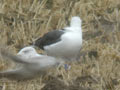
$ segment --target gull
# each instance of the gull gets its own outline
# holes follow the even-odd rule
[[[18,56],[22,58],[28,59],[33,57],[42,56],[42,55],[37,53],[33,46],[29,46],[25,47],[18,52],[17,55]]]
[[[73,17],[72,18],[70,24],[70,26],[68,27],[63,28],[65,29],[51,31],[43,35],[44,36],[39,38],[33,42],[33,46],[35,46],[43,50],[44,50],[47,55],[56,57],[61,58],[62,58],[66,61],[76,60],[78,55],[79,55],[80,50],[82,46],[82,31],[81,24],[82,22],[80,18],[81,17],[75,16]]]
[[[52,68],[58,65],[59,63],[55,58],[50,56],[38,54],[34,48],[32,47],[27,47],[23,48],[23,49],[19,51],[17,55],[14,55],[4,50],[1,50],[1,54],[3,57],[4,58],[8,58],[10,60],[15,61],[13,62],[21,64],[20,66],[14,69],[10,69],[5,71],[1,71],[0,74],[1,77],[5,77],[11,79],[15,79],[19,80],[30,79],[37,76],[42,75],[44,75],[48,69],[49,70],[51,68]]]

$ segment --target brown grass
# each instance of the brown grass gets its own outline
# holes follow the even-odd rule
[[[0,90],[120,90],[120,1],[118,0],[0,0],[0,45],[12,50],[15,54],[22,48],[27,45],[35,39],[41,36],[45,33],[51,30],[56,29],[60,29],[68,24],[71,17],[76,15],[81,17],[82,21],[83,21],[82,25],[83,31],[83,45],[82,49],[80,53],[81,56],[79,64],[75,62],[71,64],[72,68],[66,72],[62,67],[60,70],[52,70],[48,72],[50,74],[45,76],[26,81],[13,81],[2,78],[0,80]],[[0,70],[4,70],[13,66],[13,64],[5,61],[1,57],[0,64]]]

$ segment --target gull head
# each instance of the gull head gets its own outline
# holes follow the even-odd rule
[[[80,18],[81,17],[75,16],[73,17],[72,18],[70,23],[70,27],[81,27],[81,24],[82,22]]]
[[[18,52],[17,54],[18,56],[27,57],[25,58],[29,57],[28,58],[36,55],[37,53],[33,46],[27,46],[29,47],[25,47]]]

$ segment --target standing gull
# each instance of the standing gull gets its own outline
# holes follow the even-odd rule
[[[0,77],[1,76],[11,79],[15,79],[19,80],[28,79],[32,78],[36,76],[45,74],[47,70],[53,67],[54,67],[59,64],[57,60],[54,57],[43,55],[38,54],[33,47],[27,47],[23,48],[17,55],[14,55],[4,50],[1,50],[1,55],[5,58],[7,58],[17,63],[22,64],[18,66],[20,67],[16,67],[16,69],[10,69],[5,71],[1,71],[0,73]]]
[[[81,24],[82,22],[80,18],[81,17],[75,16],[73,17],[72,18],[70,24],[70,26],[68,27],[66,27],[62,30],[55,30],[47,33],[38,39],[34,42],[34,46],[36,46],[43,50],[48,54],[46,55],[62,58],[64,58],[64,60],[68,60],[67,61],[76,59],[78,55],[82,45],[82,31]]]

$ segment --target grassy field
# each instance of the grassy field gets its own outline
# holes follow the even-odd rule
[[[31,80],[23,81],[14,81],[3,78],[0,78],[0,90],[120,90],[120,1],[118,0],[0,0],[0,46],[12,50],[15,55],[23,47],[28,45],[37,38],[41,36],[45,33],[52,30],[64,28],[62,27],[69,25],[69,22],[72,16],[80,16],[82,20],[83,36],[83,45],[82,49],[80,53],[81,57],[80,58],[80,62],[75,62],[71,64],[71,69],[65,72],[64,68],[56,69],[48,71],[48,75],[35,78]],[[5,61],[1,56],[0,61],[0,70],[4,70],[9,68],[14,67],[14,63]],[[43,52],[40,49],[39,52]]]

